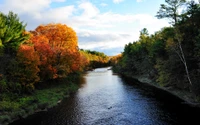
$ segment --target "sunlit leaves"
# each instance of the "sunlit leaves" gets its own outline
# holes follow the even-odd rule
[[[85,50],[81,50],[82,55],[85,55],[86,59],[82,58],[87,62],[89,62],[89,64],[85,63],[88,65],[90,65],[91,68],[93,68],[105,66],[108,64],[109,58],[108,56],[107,56],[103,53],[95,51]]]
[[[48,38],[49,45],[53,48],[59,47],[57,48],[63,48],[70,49],[72,51],[77,51],[77,39],[76,32],[71,28],[65,25],[61,24],[49,24],[47,25],[42,25],[37,27],[35,31],[37,32],[36,36],[37,35],[41,36],[42,35],[46,37],[47,38]]]
[[[49,83],[46,81],[50,81],[56,79],[60,79],[65,78],[71,74],[80,72],[85,70],[91,63],[91,61],[99,62],[103,64],[109,60],[104,54],[96,52],[89,53],[85,52],[79,50],[78,45],[78,39],[75,31],[70,27],[64,24],[53,24],[41,25],[37,27],[34,31],[25,31],[26,24],[21,21],[17,15],[12,12],[10,12],[6,15],[0,12],[0,76],[0,92],[10,92],[19,94],[26,93],[32,93],[35,88],[37,82],[38,87],[42,84]]]
[[[39,66],[41,70],[40,72],[40,76],[42,80],[46,80],[50,79],[61,78],[66,76],[70,73],[75,72],[73,71],[78,71],[80,67],[79,62],[80,64],[80,55],[78,51],[78,47],[76,32],[71,28],[65,25],[61,24],[50,24],[46,25],[41,25],[36,28],[35,31],[32,31],[33,37],[32,35],[31,42],[33,43],[34,47],[38,54],[40,58],[40,66]]]
[[[9,67],[10,68],[9,70],[10,76],[8,77],[15,78],[15,80],[11,82],[13,82],[20,83],[24,89],[25,91],[29,91],[29,92],[33,90],[34,88],[34,84],[38,82],[40,79],[38,75],[39,71],[40,71],[38,67],[40,63],[39,61],[39,57],[33,46],[27,45],[21,45],[18,50],[16,60],[18,62],[13,61]]]
[[[21,23],[17,15],[17,14],[12,13],[14,12],[9,12],[8,15],[5,15],[0,12],[0,49],[4,49],[5,53],[13,55],[16,51],[22,42],[23,42],[28,39],[29,35],[25,33],[24,34],[26,25],[24,25],[22,21]]]

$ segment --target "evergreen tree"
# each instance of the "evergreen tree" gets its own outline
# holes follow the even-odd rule
[[[21,43],[28,39],[29,37],[29,35],[25,33],[25,30],[26,24],[22,24],[24,23],[20,21],[17,15],[12,12],[9,12],[8,15],[4,15],[4,14],[0,12],[0,43],[1,51],[3,48],[4,53],[12,55],[16,53],[16,51]]]

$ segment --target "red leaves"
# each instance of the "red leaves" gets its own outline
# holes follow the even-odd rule
[[[18,51],[17,56],[19,60],[20,61],[24,63],[25,64],[34,65],[32,64],[38,65],[39,63],[39,57],[35,50],[33,46],[27,45],[21,45]]]
[[[39,57],[33,46],[27,45],[21,45],[19,49],[18,48],[17,57],[18,63],[19,65],[18,76],[20,76],[17,82],[20,82],[22,85],[27,86],[31,86],[29,85],[34,86],[32,85],[40,80],[40,79],[38,75],[38,73],[40,70],[38,66],[40,65]]]
[[[26,60],[34,59],[38,58],[39,60],[38,66],[40,70],[39,75],[41,80],[45,80],[54,79],[60,77],[66,77],[67,74],[80,70],[80,54],[77,48],[77,37],[75,31],[71,28],[65,25],[59,24],[49,24],[47,25],[42,25],[37,27],[35,31],[31,31],[32,35],[28,42],[31,46],[26,45],[22,45],[20,50],[19,48],[19,53],[22,53],[24,56],[24,60],[28,59]],[[37,57],[32,55],[35,55],[33,53],[37,53]],[[30,60],[25,63],[30,63]]]
[[[21,84],[26,86],[30,88],[35,86],[33,85],[40,80],[44,81],[53,79],[66,77],[69,74],[77,71],[81,71],[88,65],[90,61],[98,61],[104,63],[107,59],[100,53],[94,52],[93,51],[94,55],[89,53],[78,50],[78,46],[76,32],[71,28],[65,25],[59,24],[49,24],[47,25],[41,25],[37,27],[35,31],[30,31],[30,39],[24,43],[26,44],[21,45],[18,51],[17,56],[18,61],[21,68],[19,72],[14,71],[18,76],[20,80],[18,80]]]

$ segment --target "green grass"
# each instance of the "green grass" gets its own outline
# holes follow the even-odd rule
[[[25,95],[21,96],[10,93],[4,93],[0,95],[0,124],[6,124],[10,122],[14,119],[20,118],[21,117],[25,117],[29,115],[35,113],[33,112],[38,111],[50,108],[57,105],[57,102],[70,95],[68,94],[75,91],[78,89],[78,85],[77,84],[69,83],[67,84],[60,84],[52,85],[48,88],[37,90],[31,95]]]

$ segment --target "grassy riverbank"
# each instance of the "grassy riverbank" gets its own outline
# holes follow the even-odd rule
[[[19,95],[11,93],[4,93],[0,95],[0,100],[1,98],[0,105],[0,124],[6,125],[7,124],[17,119],[23,118],[28,116],[29,115],[42,110],[46,110],[49,108],[56,106],[63,98],[68,97],[70,93],[75,92],[78,88],[78,84],[76,84],[74,80],[70,80],[73,78],[69,78],[55,82],[55,84],[50,83],[50,85],[48,85],[48,88],[42,88],[35,90],[33,94],[27,95]]]

